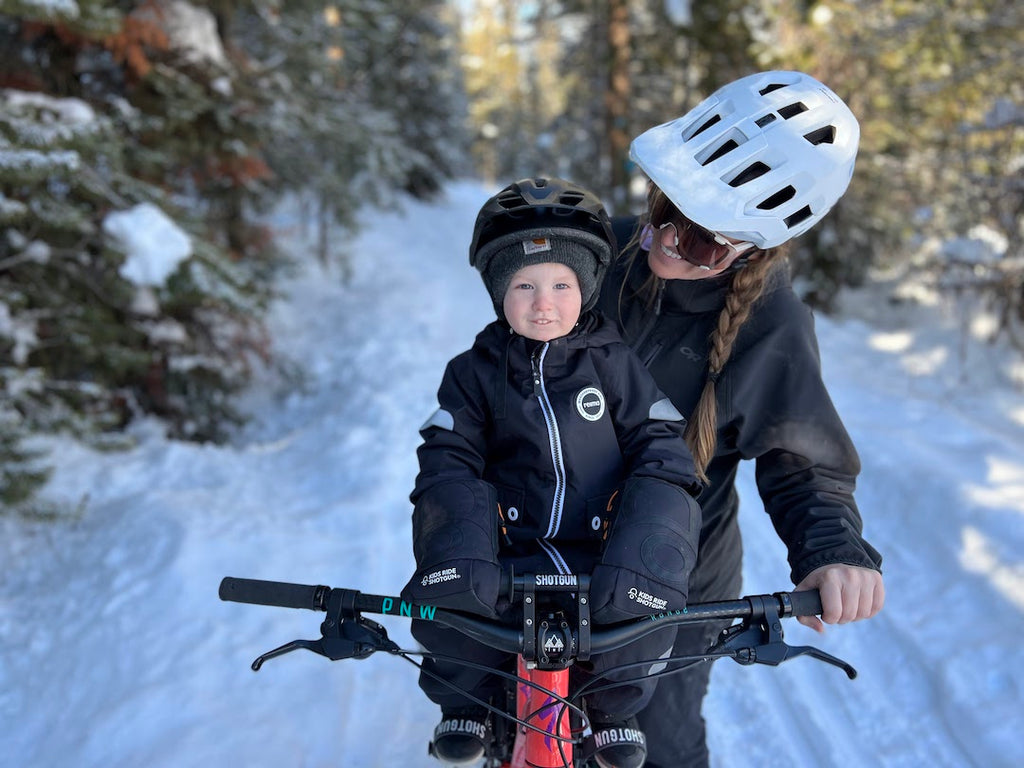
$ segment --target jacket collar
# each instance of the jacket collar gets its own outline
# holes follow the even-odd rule
[[[661,312],[675,312],[700,313],[720,310],[725,304],[726,297],[732,281],[732,274],[725,274],[701,280],[665,280],[663,290]]]
[[[697,314],[722,310],[735,273],[728,271],[720,275],[701,280],[662,280],[662,291],[659,303],[659,313],[688,314]],[[769,272],[762,295],[766,295],[789,284],[788,263],[782,258]],[[628,276],[628,284],[631,290],[638,291],[652,274],[645,258],[642,254],[636,258]]]
[[[731,284],[732,273],[725,273],[718,276],[701,280],[668,280],[662,281],[659,313],[703,313],[721,309],[724,305],[726,295]],[[638,292],[652,275],[644,252],[640,252],[634,261],[627,279],[630,290]]]
[[[595,346],[601,346],[618,338],[615,330],[599,312],[588,309],[582,316],[570,333],[549,342],[548,358],[557,350],[562,350],[563,357],[569,350]],[[499,341],[504,345],[509,345],[523,349],[528,356],[543,343],[517,335],[503,319],[492,323],[481,332],[481,336],[485,335],[493,341]]]

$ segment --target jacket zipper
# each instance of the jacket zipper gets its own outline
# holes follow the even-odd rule
[[[559,530],[564,506],[565,484],[565,471],[559,430],[554,411],[547,394],[543,374],[543,361],[549,347],[547,342],[536,350],[531,360],[534,382],[534,391],[538,398],[547,428],[556,482],[548,528],[543,538],[553,538]]]
[[[536,539],[540,549],[546,553],[551,561],[556,573],[563,574],[570,574],[572,571],[563,556],[553,543],[544,539]]]

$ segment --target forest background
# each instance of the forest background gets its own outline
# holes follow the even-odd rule
[[[645,180],[628,161],[628,142],[643,130],[682,114],[719,85],[756,70],[797,69],[816,75],[848,102],[862,124],[862,144],[852,188],[825,221],[794,244],[795,282],[807,302],[827,313],[844,287],[877,282],[892,302],[941,302],[962,319],[963,333],[1024,351],[1024,129],[1024,9],[1012,0],[836,0],[825,2],[762,0],[536,0],[360,0],[325,2],[255,0],[104,2],[97,0],[0,0],[0,509],[26,516],[62,516],[34,496],[50,471],[42,434],[69,433],[92,445],[115,450],[131,443],[124,427],[142,416],[156,416],[179,439],[221,442],[244,419],[236,400],[259,366],[282,365],[268,343],[264,314],[289,263],[265,222],[270,208],[290,195],[314,215],[318,258],[344,276],[351,234],[374,208],[398,205],[405,194],[428,199],[452,179],[477,176],[495,184],[530,175],[565,175],[596,190],[615,214],[640,210]],[[162,273],[145,272],[130,260],[133,238],[156,238],[176,256]]]

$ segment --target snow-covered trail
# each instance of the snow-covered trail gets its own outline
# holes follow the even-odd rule
[[[924,327],[899,340],[855,320],[837,323],[818,318],[824,370],[833,398],[859,448],[863,466],[857,496],[870,540],[883,552],[888,599],[885,611],[873,621],[829,630],[824,640],[799,625],[787,632],[790,644],[816,643],[857,666],[861,676],[851,683],[838,671],[820,665],[797,675],[796,663],[773,670],[745,670],[719,664],[715,671],[718,682],[727,677],[732,684],[714,686],[710,698],[713,741],[738,708],[750,711],[748,737],[754,741],[766,723],[775,721],[779,733],[796,726],[805,746],[779,762],[764,754],[757,765],[841,765],[1018,766],[1024,763],[1024,749],[1015,734],[1022,722],[1022,651],[1010,640],[1024,629],[1024,576],[1020,548],[1024,534],[1024,434],[1020,394],[998,386],[995,371],[976,372],[974,382],[964,381],[963,364],[940,354],[936,340],[950,329]],[[786,579],[785,552],[760,509],[750,467],[740,477],[746,545],[745,585],[782,583]],[[742,679],[755,671],[765,685],[749,686]],[[737,749],[742,742],[730,739],[719,752]],[[779,707],[784,698],[799,704]],[[754,690],[756,703],[744,703]],[[898,354],[880,351],[898,346]]]
[[[56,441],[60,466],[47,495],[74,505],[88,495],[82,515],[72,522],[45,523],[0,519],[0,760],[18,768],[244,765],[259,768],[341,766],[432,767],[424,747],[437,712],[417,690],[415,669],[392,656],[332,664],[304,651],[268,663],[258,675],[247,668],[254,656],[293,638],[318,636],[318,614],[222,603],[215,594],[222,575],[346,586],[386,594],[397,592],[411,570],[408,495],[416,469],[417,429],[432,409],[443,366],[492,315],[489,302],[465,255],[475,212],[490,190],[459,182],[439,202],[368,214],[367,229],[350,244],[355,275],[348,285],[312,266],[295,277],[271,318],[276,346],[307,369],[301,386],[267,375],[245,400],[255,420],[232,445],[216,447],[169,443],[152,424],[139,425],[139,447],[124,454],[96,454],[68,441]],[[865,463],[858,496],[870,539],[884,554],[888,601],[884,614],[870,622],[830,629],[823,639],[790,621],[789,643],[812,643],[853,663],[861,675],[851,683],[840,670],[803,658],[774,669],[719,663],[705,711],[715,766],[1020,766],[1024,749],[1015,733],[1021,723],[1024,613],[1024,397],[1006,388],[948,387],[906,367],[913,349],[894,352],[876,348],[877,334],[858,321],[821,322],[819,326],[827,379]],[[749,469],[741,477],[748,591],[771,591],[789,586],[784,549],[760,509]],[[298,253],[303,245],[299,215],[284,209],[275,222]],[[401,622],[385,619],[390,633],[399,643],[411,644]]]

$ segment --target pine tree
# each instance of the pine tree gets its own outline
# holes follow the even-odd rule
[[[142,413],[161,416],[173,436],[218,441],[241,419],[231,396],[247,383],[254,362],[271,356],[260,319],[281,261],[258,217],[285,192],[313,195],[319,206],[323,257],[333,226],[354,224],[363,205],[390,200],[398,190],[429,196],[445,179],[463,171],[465,102],[443,4],[432,0],[346,0],[333,6],[301,0],[219,0],[204,7],[181,0],[38,2],[3,0],[0,10],[0,219],[6,228],[0,247],[0,411],[8,427],[0,452],[6,466],[19,466],[20,488],[30,489],[42,479],[21,439],[34,433],[66,430],[93,440],[112,435]],[[153,279],[135,274],[139,245],[131,243],[141,221],[155,221],[182,244],[170,267]]]
[[[226,104],[222,94],[230,85],[230,68],[195,59],[174,40],[173,16],[147,4],[123,16],[112,2],[54,6],[23,3],[18,14],[0,16],[0,212],[6,230],[0,244],[0,307],[8,322],[0,325],[0,381],[4,418],[22,433],[64,431],[92,439],[115,432],[141,413],[164,416],[171,434],[196,439],[221,439],[240,416],[228,396],[246,383],[253,357],[266,355],[266,342],[259,325],[259,310],[267,298],[270,261],[258,231],[246,223],[241,212],[266,172],[249,137],[244,102]],[[129,278],[124,267],[133,254],[103,226],[118,212],[135,211],[143,204],[154,204],[190,244],[188,258],[166,279],[150,284]],[[44,476],[25,463],[16,485],[29,490]],[[19,456],[17,434],[12,430],[2,447],[6,458]]]
[[[970,233],[980,225],[1006,246],[965,264],[939,246],[930,246],[937,283],[970,290],[994,305],[1002,326],[1024,348],[1024,271],[1018,266],[1022,245],[1020,185],[1013,170],[1021,155],[1024,94],[1018,73],[1024,45],[1021,5],[1007,0],[967,0],[945,6],[925,1],[874,0],[870,3],[832,2],[801,11],[779,3],[772,16],[774,42],[759,53],[765,64],[803,69],[819,77],[846,99],[861,123],[861,144],[856,172],[850,189],[826,223],[805,237],[797,266],[812,282],[811,301],[827,307],[841,286],[861,283],[872,265],[895,273],[908,268],[918,271],[922,265],[908,263],[921,254],[923,229],[934,242],[974,236]]]
[[[480,173],[491,182],[530,175],[537,172],[532,163],[524,158],[531,155],[534,138],[523,124],[529,118],[525,53],[517,43],[519,24],[514,5],[506,0],[476,0],[463,31],[462,42],[465,65],[466,90],[470,101],[470,119],[473,130],[473,158]]]
[[[264,117],[265,156],[279,186],[312,201],[319,227],[319,257],[324,261],[345,256],[331,251],[330,232],[337,225],[354,229],[362,206],[389,202],[398,188],[423,196],[438,190],[440,181],[467,170],[461,159],[466,153],[462,122],[465,105],[447,25],[438,2],[340,0],[334,3],[292,2],[269,8],[259,6],[237,15],[231,36],[246,53],[246,73],[269,104]]]
[[[471,170],[464,160],[468,139],[465,129],[467,109],[464,87],[457,61],[458,49],[454,41],[455,16],[446,3],[435,0],[392,0],[384,13],[373,14],[366,20],[374,22],[374,38],[383,38],[387,45],[363,45],[363,62],[353,62],[353,70],[366,72],[365,95],[376,113],[392,113],[395,117],[401,149],[393,154],[400,162],[393,177],[396,187],[418,197],[430,196],[439,191],[443,181]]]
[[[27,448],[26,444],[32,435],[19,411],[6,402],[0,402],[0,509],[15,509],[23,512],[32,510],[33,496],[49,477],[52,471],[42,463],[44,452]],[[0,379],[6,391],[6,379]]]

